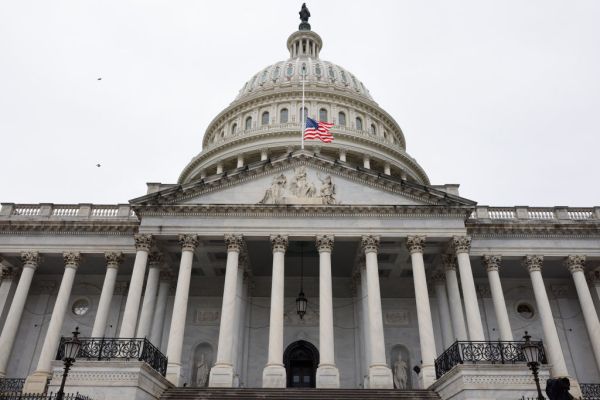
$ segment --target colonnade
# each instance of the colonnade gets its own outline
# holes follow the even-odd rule
[[[485,340],[469,255],[471,239],[465,235],[451,240],[453,252],[442,256],[443,270],[429,275],[432,280],[438,304],[443,345],[447,347],[457,340],[481,341]],[[153,236],[139,233],[135,237],[136,255],[119,334],[119,338],[149,337],[153,343],[160,346],[171,277],[170,271],[161,268],[162,255],[153,250]],[[366,235],[361,238],[362,260],[356,272],[359,276],[362,315],[361,328],[365,351],[366,386],[370,388],[393,388],[393,381],[386,354],[379,280],[378,254],[380,241],[378,236]],[[227,387],[235,386],[239,341],[240,320],[243,314],[241,296],[244,275],[245,241],[241,234],[229,234],[224,237],[227,248],[227,256],[221,315],[233,318],[221,318],[216,361],[210,372],[209,385]],[[320,361],[317,371],[316,387],[327,388],[339,387],[340,378],[335,359],[331,257],[334,246],[334,235],[316,235],[315,242],[319,255],[319,327]],[[286,375],[283,358],[285,255],[288,245],[288,236],[279,234],[270,237],[273,256],[268,356],[263,373],[263,387],[286,387]],[[437,355],[431,311],[426,268],[423,257],[426,241],[423,235],[407,236],[406,244],[411,259],[421,354],[420,387],[429,387],[435,380],[434,360]],[[200,239],[196,234],[178,236],[182,251],[166,353],[168,358],[167,379],[178,386],[182,384],[182,352],[194,251]],[[29,392],[42,392],[51,371],[51,362],[55,356],[76,272],[83,257],[77,252],[64,252],[63,257],[65,269],[35,371],[26,379],[25,390]],[[523,264],[529,273],[541,322],[546,352],[553,377],[569,376],[542,276],[543,255],[524,255]],[[22,252],[22,270],[0,339],[0,377],[4,376],[17,333],[34,273],[42,259],[37,251]],[[572,255],[565,258],[565,264],[572,275],[596,361],[600,371],[600,324],[584,272],[585,256]],[[487,272],[501,341],[512,341],[513,337],[499,274],[502,257],[498,255],[484,255],[482,260]],[[120,252],[107,252],[106,257],[106,273],[92,332],[93,337],[104,336],[119,267],[124,257]],[[148,266],[143,303],[141,294]],[[459,273],[462,292],[459,288],[457,269]]]

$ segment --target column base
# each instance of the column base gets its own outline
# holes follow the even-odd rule
[[[428,389],[436,380],[435,368],[434,365],[422,365],[421,370],[418,376],[419,386],[423,389]]]
[[[384,365],[371,365],[369,368],[369,389],[393,389],[393,379],[391,369]]]
[[[317,367],[316,376],[316,388],[339,388],[340,386],[339,371],[335,365],[325,365]]]
[[[225,364],[218,364],[211,368],[209,378],[209,387],[224,387],[229,388],[234,387],[234,373],[233,366]]]
[[[45,392],[48,380],[51,376],[51,372],[40,371],[36,371],[27,377],[22,390],[23,393],[31,393],[36,394]]]
[[[181,364],[172,363],[168,363],[166,375],[167,380],[172,383],[175,387],[179,387],[183,385],[183,381],[182,370]]]
[[[285,368],[281,365],[268,365],[263,369],[263,373],[262,388],[284,388],[287,386],[286,377],[286,372]]]

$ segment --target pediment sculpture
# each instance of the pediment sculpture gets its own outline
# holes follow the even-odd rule
[[[327,205],[338,204],[335,197],[336,193],[335,183],[334,185],[330,175],[322,176],[317,172],[317,177],[320,182],[318,191],[316,185],[309,179],[306,167],[302,166],[294,169],[294,176],[289,181],[285,174],[282,173],[274,177],[270,187],[266,189],[265,193],[259,204],[325,204]]]

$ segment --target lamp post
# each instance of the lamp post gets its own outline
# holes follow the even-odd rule
[[[543,400],[545,399],[542,394],[540,386],[538,374],[539,366],[539,356],[540,354],[538,345],[530,341],[531,337],[526,330],[524,337],[523,335],[524,342],[521,346],[521,349],[525,356],[528,366],[532,372],[536,386],[538,394],[538,400]]]
[[[63,359],[65,367],[60,388],[56,395],[56,400],[63,400],[64,396],[64,388],[69,371],[72,365],[75,361],[77,355],[81,347],[81,343],[78,338],[80,333],[77,326],[74,332],[72,338],[65,341],[64,346],[64,354]]]

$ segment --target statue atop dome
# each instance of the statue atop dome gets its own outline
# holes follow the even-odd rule
[[[301,21],[301,23],[299,26],[299,30],[311,30],[311,25],[307,22],[311,15],[306,5],[306,3],[303,3],[301,9],[299,13]]]

